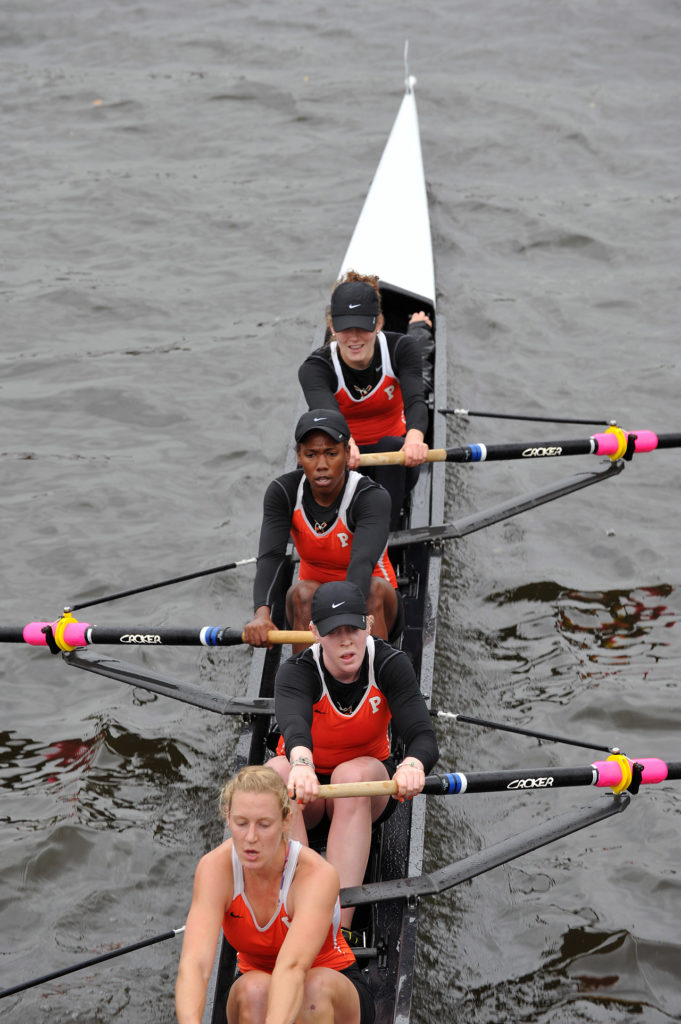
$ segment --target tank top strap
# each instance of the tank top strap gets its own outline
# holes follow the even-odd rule
[[[282,877],[280,896],[280,905],[283,905],[287,910],[287,898],[290,887],[294,877],[302,845],[298,840],[289,839],[286,861]]]
[[[322,695],[326,694],[327,690],[325,681],[324,672],[321,661],[321,645],[318,643],[314,643],[310,649],[321,682],[322,690]]]
[[[386,376],[395,377],[391,362],[387,340],[387,339],[383,331],[379,331],[377,335],[377,340],[380,346],[382,366],[382,377]]]
[[[337,380],[337,387],[345,387],[344,379],[341,368],[337,351],[338,345],[336,341],[331,341],[329,346],[331,354],[331,360]]]
[[[373,635],[369,635],[367,638],[368,666],[368,689],[375,685],[374,661],[375,657],[375,643]]]
[[[233,884],[234,884],[233,895],[233,900],[239,896],[243,896],[245,892],[244,887],[243,868],[233,843],[231,852],[232,856]]]
[[[303,489],[306,479],[304,473],[301,473],[301,478],[298,485],[296,495],[296,500],[295,502],[294,511],[298,510],[302,510]]]
[[[354,470],[349,470],[344,492],[338,512],[338,516],[347,526],[347,510],[355,495],[358,485],[363,475]]]

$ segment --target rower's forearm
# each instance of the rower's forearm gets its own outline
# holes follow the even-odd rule
[[[290,1024],[297,1019],[303,1002],[303,992],[306,972],[302,968],[296,967],[278,967],[276,964],[271,976],[269,991],[267,1011],[264,1024]]]
[[[180,963],[175,990],[175,1005],[178,1024],[201,1024],[206,999],[207,987],[207,980],[198,968],[192,969]]]

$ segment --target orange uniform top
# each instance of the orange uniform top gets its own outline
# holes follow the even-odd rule
[[[280,948],[287,934],[290,921],[287,905],[288,894],[294,877],[301,846],[298,841],[289,840],[282,877],[277,907],[270,921],[261,927],[256,921],[245,892],[243,867],[232,845],[232,864],[234,880],[233,900],[223,916],[223,932],[230,945],[238,951],[238,968],[243,973],[252,970],[259,970],[272,974]],[[337,899],[331,925],[325,941],[311,966],[316,967],[324,966],[337,970],[343,970],[355,963],[355,958],[341,932],[340,919],[340,905]]]
[[[305,477],[301,476],[291,523],[291,535],[300,558],[299,578],[317,581],[321,583],[345,579],[350,564],[353,533],[347,526],[347,512],[361,477],[356,471],[350,471],[336,519],[329,523],[318,524],[316,529],[309,521],[303,509],[303,491]],[[397,589],[397,579],[392,565],[388,557],[386,545],[371,575],[385,579]]]
[[[402,437],[406,432],[406,423],[402,393],[399,381],[392,367],[385,335],[382,331],[377,334],[377,342],[380,347],[382,375],[378,382],[368,394],[355,396],[349,391],[344,379],[337,350],[337,342],[331,342],[330,347],[332,363],[336,374],[337,388],[334,394],[340,410],[345,417],[351,430],[353,439],[357,445],[371,445],[383,437],[393,436]]]
[[[360,756],[370,756],[384,762],[390,755],[389,724],[392,716],[387,699],[376,683],[374,669],[375,646],[373,637],[369,636],[367,640],[368,664],[368,685],[357,707],[348,714],[340,712],[333,703],[328,691],[320,658],[320,645],[315,643],[311,649],[322,684],[322,692],[319,700],[314,703],[311,732],[315,769],[321,774],[330,775],[337,765]],[[277,754],[286,753],[282,736],[277,747]]]

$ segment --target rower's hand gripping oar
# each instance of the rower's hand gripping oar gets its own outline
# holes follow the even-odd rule
[[[435,774],[427,776],[422,793],[429,795],[462,795],[466,793],[519,792],[585,786],[611,789],[616,794],[626,791],[637,794],[640,785],[652,784],[681,779],[681,761],[667,762],[657,758],[630,759],[621,754],[614,754],[604,761],[597,761],[587,766],[571,768],[550,767],[539,769],[520,769],[483,772]],[[318,798],[338,798],[364,796],[395,795],[399,789],[395,780],[330,784],[319,786]]]
[[[610,427],[606,432],[595,434],[584,440],[560,440],[487,445],[481,443],[462,446],[449,449],[430,449],[425,462],[471,463],[520,459],[538,459],[590,454],[607,456],[614,461],[622,458],[628,461],[636,454],[666,448],[681,447],[681,433],[658,435],[651,431],[626,432],[618,427]],[[366,453],[360,456],[360,467],[398,465],[404,465],[405,453],[401,451]]]

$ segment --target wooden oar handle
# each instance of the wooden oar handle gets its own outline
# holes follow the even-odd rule
[[[399,450],[388,452],[371,452],[360,455],[360,467],[392,465],[403,465],[405,461],[404,451]],[[443,449],[430,449],[426,457],[426,462],[443,462],[447,460],[447,451]]]
[[[311,631],[293,630],[270,630],[267,635],[270,642],[274,644],[310,644],[314,643],[314,637]]]
[[[375,796],[396,794],[398,790],[397,783],[393,780],[354,782],[320,785],[318,791],[319,798],[336,798],[358,796]]]

